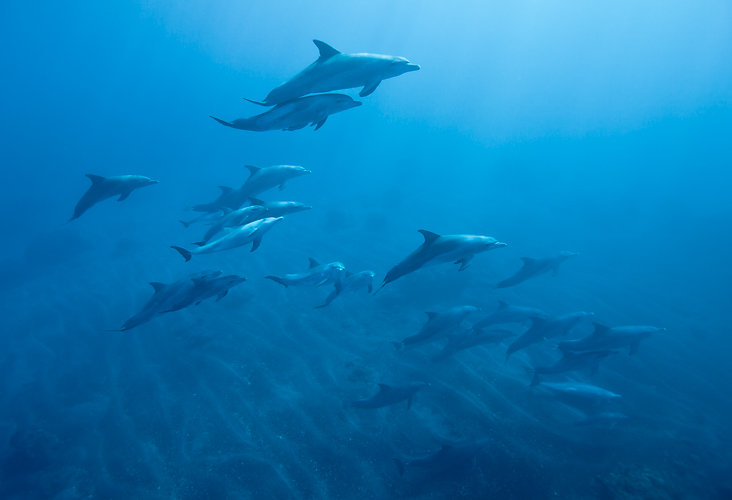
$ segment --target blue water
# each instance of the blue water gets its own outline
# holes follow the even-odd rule
[[[4,2],[0,10],[2,93],[0,210],[4,243],[0,248],[0,498],[425,498],[731,498],[732,488],[729,312],[732,308],[732,141],[732,8],[728,2],[385,2],[190,2]],[[428,312],[469,304],[490,313],[500,301],[543,309],[552,315],[589,310],[602,325],[655,325],[668,330],[643,340],[637,354],[611,354],[594,373],[551,377],[590,383],[623,395],[610,409],[628,417],[618,422],[577,425],[584,413],[530,384],[533,368],[558,360],[557,342],[592,332],[588,321],[564,338],[544,340],[505,359],[506,343],[470,348],[439,364],[431,361],[443,341],[400,351],[391,344],[420,331]],[[246,132],[223,127],[206,117],[239,118],[264,111],[240,98],[258,99],[316,59],[315,37],[343,51],[403,55],[422,69],[383,82],[371,96],[358,98],[358,88],[343,91],[365,104],[331,117],[321,130]],[[245,164],[265,166],[285,163],[304,166],[313,172],[260,196],[267,200],[298,200],[315,208],[290,216],[267,234],[256,253],[246,247],[194,258],[187,264],[169,246],[192,246],[205,227],[185,228],[176,221],[196,215],[187,208],[216,198],[218,185],[239,186],[249,176]],[[282,287],[263,277],[305,271],[309,257],[376,273],[376,287],[389,269],[422,243],[418,228],[442,234],[480,234],[494,237],[510,246],[477,255],[463,273],[450,263],[424,268],[390,284],[377,294],[345,293],[325,309],[316,309],[333,287]],[[223,298],[162,315],[126,333],[114,332],[152,297],[151,281],[171,283],[208,268],[248,278]],[[90,184],[84,175],[142,174],[161,181],[119,202],[107,199],[67,225],[75,204]],[[503,290],[494,286],[520,268],[520,257],[548,257],[564,250],[580,252],[558,270]],[[398,384],[428,381],[412,402],[373,410],[354,409],[349,402],[375,394],[378,383]],[[489,443],[458,464],[414,465],[400,475],[393,458],[408,461],[479,439]]]

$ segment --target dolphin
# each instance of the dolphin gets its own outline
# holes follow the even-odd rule
[[[584,411],[596,411],[597,408],[605,406],[611,402],[620,399],[621,395],[615,393],[601,387],[589,384],[571,381],[572,382],[541,382],[539,386],[545,388],[550,392],[558,399],[563,402]]]
[[[329,294],[324,303],[315,308],[325,308],[343,292],[355,291],[365,287],[370,294],[373,289],[373,280],[376,274],[372,271],[363,271],[354,273],[347,271],[340,273],[339,278],[334,284],[334,290]]]
[[[319,51],[319,58],[313,63],[288,81],[271,91],[262,102],[252,101],[265,106],[270,106],[280,104],[313,93],[327,92],[358,87],[363,87],[359,95],[363,97],[368,96],[377,88],[381,81],[390,78],[409,72],[419,70],[420,66],[409,62],[406,58],[384,55],[363,53],[353,54],[344,54],[318,39],[313,41]]]
[[[499,242],[494,238],[488,236],[472,235],[441,235],[425,230],[418,230],[424,238],[423,244],[390,270],[385,277],[381,287],[401,277],[426,266],[447,262],[453,262],[460,265],[460,272],[466,268],[475,254],[493,249],[507,246],[506,243]]]
[[[407,468],[412,469],[417,468],[432,474],[438,473],[449,474],[463,472],[472,466],[474,466],[478,456],[491,442],[486,439],[483,439],[455,444],[445,444],[436,452],[427,456],[419,458],[407,460],[396,458],[394,460],[400,476],[403,476]]]
[[[412,401],[416,392],[428,385],[423,382],[414,382],[405,385],[393,386],[385,384],[378,384],[379,388],[379,392],[373,396],[365,399],[354,401],[351,404],[352,407],[363,409],[375,409],[396,404],[406,400],[407,402],[407,409],[411,408]]]
[[[300,98],[278,104],[266,112],[247,118],[240,118],[229,122],[213,116],[209,116],[221,124],[235,129],[251,131],[267,131],[274,130],[293,131],[301,129],[309,125],[314,127],[316,131],[322,127],[329,116],[361,105],[361,101],[355,101],[349,96],[342,94],[319,94]]]
[[[179,310],[189,306],[193,304],[197,305],[208,298],[215,297],[217,302],[227,295],[229,290],[235,286],[247,280],[243,277],[235,275],[225,275],[227,276],[196,278],[192,279],[194,286],[188,290],[188,293],[180,294],[170,307],[162,312],[171,312]]]
[[[549,315],[545,312],[539,309],[530,307],[512,305],[500,299],[496,310],[488,316],[474,324],[472,329],[479,331],[487,327],[498,324],[518,323],[522,324],[535,318],[542,319],[548,319]]]
[[[542,341],[542,340],[566,335],[584,319],[594,315],[594,313],[581,311],[558,316],[550,319],[534,318],[533,317],[531,327],[525,332],[508,347],[506,354],[507,359],[515,352]]]
[[[190,251],[177,246],[170,246],[174,249],[179,252],[186,262],[190,260],[193,254],[200,254],[211,253],[239,247],[247,244],[252,243],[251,251],[253,252],[260,246],[263,235],[272,228],[275,224],[283,219],[283,217],[267,218],[255,221],[240,227],[231,228],[227,228],[225,233],[222,237],[200,246]]]
[[[601,324],[595,323],[595,328],[593,333],[586,337],[581,339],[562,342],[558,344],[558,348],[564,353],[590,351],[595,350],[628,348],[629,354],[637,353],[641,340],[655,333],[666,331],[666,328],[662,328],[653,326],[641,325],[622,326],[609,328]]]
[[[202,212],[215,212],[226,208],[235,210],[246,204],[251,198],[276,186],[281,190],[285,188],[285,183],[290,179],[311,173],[311,171],[300,166],[288,165],[278,165],[266,167],[259,167],[247,165],[250,175],[246,181],[238,190],[225,186],[219,186],[221,192],[218,198],[212,202],[194,206],[192,210]]]
[[[567,353],[553,365],[535,368],[531,385],[534,386],[540,382],[540,376],[565,373],[570,372],[584,372],[590,376],[594,375],[598,368],[600,361],[616,351],[608,350],[600,350],[598,351],[590,351],[579,353]]]
[[[499,343],[516,334],[508,330],[478,330],[468,329],[452,335],[448,337],[448,341],[440,352],[435,355],[431,360],[435,362],[447,359],[457,352],[481,345]]]
[[[443,312],[426,312],[428,320],[423,326],[418,333],[404,339],[400,342],[394,343],[397,348],[404,346],[410,346],[426,342],[435,338],[449,333],[458,327],[465,317],[478,310],[476,307],[468,305],[466,306],[457,306],[449,309]]]
[[[115,196],[119,196],[118,201],[123,201],[136,189],[150,185],[157,184],[159,181],[140,175],[127,175],[106,177],[90,174],[85,174],[90,180],[92,184],[76,205],[72,216],[69,221],[75,220],[90,208],[101,201]]]
[[[331,283],[337,282],[341,273],[345,272],[345,268],[342,263],[337,261],[321,265],[314,258],[309,258],[309,269],[303,273],[287,274],[281,277],[270,275],[265,277],[286,287],[291,286],[320,286]]]
[[[198,223],[215,224],[230,211],[232,210],[228,208],[225,208],[211,212],[207,212],[200,215],[188,221],[180,220],[178,221],[186,228],[187,228],[194,224]]]
[[[522,257],[523,265],[514,275],[496,284],[498,288],[504,288],[517,285],[529,279],[546,273],[551,272],[556,276],[560,264],[569,258],[578,255],[577,253],[568,251],[562,251],[559,255],[552,257],[535,259],[537,258]]]

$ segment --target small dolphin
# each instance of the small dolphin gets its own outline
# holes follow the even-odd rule
[[[442,312],[426,312],[428,320],[417,334],[411,336],[404,339],[400,342],[395,343],[396,347],[416,345],[439,337],[448,334],[459,326],[462,321],[470,314],[476,312],[478,308],[468,305],[466,306],[457,306]]]
[[[267,218],[255,221],[240,227],[232,228],[227,228],[225,235],[204,245],[198,247],[190,251],[177,246],[170,246],[174,249],[179,252],[187,262],[191,259],[192,254],[200,254],[211,253],[236,248],[247,244],[252,243],[251,251],[253,252],[260,246],[263,235],[271,229],[275,224],[283,219],[283,217],[276,218]]]
[[[250,175],[244,184],[236,190],[226,186],[219,186],[221,193],[217,199],[210,203],[195,205],[192,210],[202,212],[214,212],[226,209],[236,210],[244,205],[253,197],[277,186],[282,190],[288,180],[297,177],[311,173],[311,171],[300,166],[288,165],[278,165],[266,167],[259,167],[247,165]]]
[[[412,401],[417,391],[429,385],[423,382],[414,382],[404,385],[394,386],[383,384],[378,384],[379,388],[379,392],[372,397],[351,402],[351,406],[361,409],[374,409],[392,405],[399,403],[403,401],[407,401],[407,409],[411,408]]]
[[[339,277],[346,269],[342,263],[337,261],[321,265],[314,258],[309,258],[309,270],[303,273],[287,274],[282,277],[270,275],[265,277],[286,287],[291,286],[320,286],[331,283],[335,283],[340,279]]]
[[[194,304],[197,305],[208,298],[215,297],[217,302],[228,294],[229,289],[247,280],[243,277],[235,275],[226,275],[228,276],[215,277],[193,278],[194,287],[190,289],[188,293],[180,295],[170,308],[161,312],[171,312],[179,310]]]
[[[473,329],[478,331],[490,326],[498,324],[518,323],[522,324],[535,318],[542,319],[548,319],[549,315],[545,312],[536,308],[511,305],[502,300],[499,300],[498,308],[488,316],[473,325]]]
[[[407,460],[395,458],[394,461],[400,476],[403,476],[407,468],[411,469],[416,468],[421,469],[430,474],[450,474],[464,472],[472,466],[474,466],[478,456],[491,442],[486,439],[479,440],[450,445],[443,445],[439,451],[425,457]]]
[[[594,315],[594,313],[581,311],[558,316],[551,319],[533,318],[531,327],[507,348],[506,359],[515,352],[542,341],[542,340],[567,335],[584,319]]]
[[[564,353],[590,351],[595,350],[628,348],[629,354],[635,354],[639,347],[641,341],[652,334],[665,331],[667,329],[653,326],[641,325],[637,325],[614,327],[610,328],[600,324],[594,323],[595,331],[588,336],[581,339],[562,342],[558,344],[558,348]]]
[[[150,185],[157,184],[158,181],[139,175],[129,175],[106,177],[90,174],[85,174],[90,180],[92,184],[76,205],[72,216],[69,220],[69,222],[79,217],[90,208],[101,201],[119,195],[118,201],[123,201],[136,189]]]
[[[425,230],[418,230],[424,238],[423,244],[390,270],[387,274],[381,286],[381,289],[387,284],[403,276],[426,266],[447,262],[453,262],[460,265],[460,272],[466,268],[475,254],[493,249],[507,246],[506,243],[498,242],[495,238],[477,235],[441,235]]]
[[[529,279],[546,273],[551,272],[556,276],[560,264],[569,258],[578,255],[577,253],[568,251],[563,251],[558,255],[553,257],[536,259],[527,257],[522,257],[523,265],[514,275],[496,284],[498,288],[504,288],[517,285]]]
[[[611,402],[620,399],[621,395],[615,393],[595,385],[577,382],[561,382],[557,383],[549,382],[542,382],[538,385],[548,390],[559,400],[574,407],[584,411],[595,411],[600,407],[606,406]]]
[[[355,101],[349,96],[342,94],[319,94],[300,98],[278,104],[273,108],[261,114],[246,118],[240,118],[230,122],[211,116],[210,117],[223,125],[240,130],[255,131],[267,131],[274,130],[293,131],[301,129],[308,125],[313,126],[316,131],[323,126],[329,116],[361,105],[361,101]]]
[[[590,351],[579,353],[567,353],[553,365],[549,366],[535,368],[531,385],[534,386],[540,382],[540,376],[572,372],[582,372],[590,376],[595,374],[599,366],[599,362],[616,351],[606,350]]]
[[[334,284],[334,290],[329,294],[324,303],[315,308],[325,308],[343,292],[356,291],[363,288],[367,289],[368,293],[371,293],[373,289],[373,280],[376,274],[372,271],[363,271],[355,273],[347,271],[339,274],[339,278]]]
[[[483,345],[499,343],[515,335],[514,333],[508,330],[479,330],[469,329],[449,336],[448,341],[442,350],[431,359],[435,362],[447,359],[457,352],[478,346]]]
[[[223,218],[232,209],[227,208],[219,210],[212,212],[204,213],[188,221],[180,220],[179,221],[185,228],[189,228],[192,225],[198,223],[215,224]]]
[[[313,93],[327,92],[358,87],[363,87],[360,93],[361,98],[367,96],[375,90],[382,80],[398,76],[407,72],[415,71],[420,69],[419,65],[411,63],[406,58],[383,55],[363,53],[357,54],[343,54],[329,45],[319,40],[313,40],[320,53],[319,58],[312,64],[285,83],[270,92],[261,104],[267,106],[279,104]]]

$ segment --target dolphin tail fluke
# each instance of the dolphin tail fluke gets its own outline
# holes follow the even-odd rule
[[[282,278],[275,276],[271,275],[265,276],[266,279],[269,279],[278,283],[282,285],[287,288],[288,287],[288,283]]]
[[[397,469],[399,476],[403,476],[405,472],[405,462],[397,458],[394,458],[393,460]]]
[[[253,100],[245,97],[243,97],[244,100],[257,105],[265,107],[270,107],[273,105],[262,101]]]
[[[183,220],[179,220],[179,221],[185,228],[189,228],[191,224],[191,222],[188,222]]]
[[[232,123],[218,118],[211,115],[208,116],[221,124],[229,127],[236,128]]]
[[[171,248],[175,249],[184,258],[186,262],[190,261],[190,260],[192,256],[191,252],[181,247],[175,246],[171,246]]]

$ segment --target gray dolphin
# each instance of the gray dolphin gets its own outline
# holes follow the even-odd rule
[[[376,274],[372,271],[363,271],[355,273],[347,271],[339,273],[339,278],[334,284],[334,290],[329,294],[324,303],[315,308],[322,308],[326,307],[342,293],[366,288],[369,294],[373,289],[373,280]]]
[[[185,228],[189,228],[192,225],[198,223],[215,224],[232,209],[226,208],[218,210],[211,212],[207,212],[195,217],[189,221],[179,220],[179,221]]]
[[[227,276],[214,277],[210,276],[201,278],[192,278],[194,286],[188,289],[187,293],[179,294],[170,307],[162,312],[171,312],[179,310],[194,304],[197,305],[208,298],[215,297],[217,302],[227,295],[229,290],[235,286],[247,280],[244,277],[235,275],[225,275]]]
[[[361,101],[355,101],[349,96],[342,94],[319,94],[300,98],[278,104],[264,113],[247,118],[240,118],[229,122],[213,116],[209,116],[223,125],[240,130],[255,131],[267,131],[274,130],[293,131],[301,129],[309,125],[314,127],[316,131],[323,126],[329,116],[361,105]]]
[[[448,334],[457,328],[460,324],[468,315],[479,310],[473,306],[467,305],[465,306],[457,306],[442,312],[426,312],[428,320],[423,326],[417,334],[410,336],[394,344],[398,348],[405,346],[413,346],[439,337]]]
[[[300,273],[287,274],[281,277],[270,275],[265,277],[286,287],[291,286],[320,286],[337,282],[340,276],[345,270],[345,266],[340,262],[336,261],[326,264],[321,264],[313,258],[309,258],[309,268],[306,272]]]
[[[419,458],[406,460],[395,458],[394,461],[400,476],[403,476],[406,470],[416,468],[420,469],[428,473],[444,473],[463,472],[475,465],[478,455],[482,451],[491,443],[486,438],[481,440],[465,442],[456,444],[445,444],[436,452],[427,456]]]
[[[290,165],[277,165],[266,167],[259,167],[247,165],[250,175],[246,181],[238,190],[225,186],[219,186],[221,192],[218,198],[212,202],[194,206],[192,210],[202,212],[214,212],[226,209],[236,210],[249,202],[251,198],[261,193],[278,186],[280,190],[284,189],[286,182],[290,179],[311,173],[311,171],[300,166]]]
[[[506,358],[510,357],[510,355],[519,350],[547,339],[563,336],[568,334],[584,319],[594,315],[594,313],[581,311],[558,316],[553,318],[533,318],[531,327],[510,345],[507,350]]]
[[[588,351],[607,349],[615,349],[628,348],[629,354],[633,354],[637,352],[641,341],[652,334],[666,331],[666,328],[643,325],[635,325],[615,327],[610,328],[600,324],[594,323],[594,332],[588,336],[581,339],[562,342],[558,344],[558,348],[564,353]]]
[[[440,352],[435,355],[431,360],[436,362],[447,359],[456,353],[463,350],[478,346],[499,343],[515,335],[516,334],[508,330],[478,330],[468,329],[449,336],[448,341]]]
[[[539,309],[530,307],[512,305],[500,299],[496,310],[488,316],[477,322],[473,325],[473,329],[478,331],[490,326],[498,324],[518,323],[522,324],[535,318],[542,319],[547,319],[551,316],[545,312]]]
[[[118,201],[123,201],[136,189],[146,186],[159,183],[158,181],[139,175],[127,175],[106,177],[90,174],[85,174],[90,180],[92,184],[76,205],[72,216],[69,220],[69,222],[79,217],[90,208],[101,201],[115,196],[119,196]]]
[[[531,385],[534,386],[540,382],[540,376],[558,374],[570,372],[581,372],[590,376],[595,374],[602,359],[615,352],[611,350],[602,350],[598,351],[590,351],[579,353],[567,353],[553,365],[535,368]]]
[[[417,391],[429,385],[423,382],[414,382],[408,384],[395,386],[384,384],[378,384],[379,388],[379,392],[373,396],[365,399],[354,401],[350,405],[354,407],[362,409],[374,409],[392,405],[399,403],[403,401],[407,401],[407,409],[411,408],[412,401]]]
[[[498,283],[496,287],[503,288],[513,286],[523,282],[531,278],[550,272],[556,275],[560,264],[569,258],[578,255],[577,253],[568,251],[562,251],[559,255],[552,257],[535,259],[537,258],[522,257],[523,265],[514,275]]]
[[[382,80],[398,76],[407,72],[419,70],[420,66],[409,62],[406,58],[384,55],[363,53],[353,54],[344,54],[325,43],[319,40],[313,40],[320,53],[319,58],[313,63],[288,81],[271,91],[263,102],[256,102],[261,105],[270,106],[283,103],[311,93],[317,93],[359,87],[363,87],[360,93],[361,98],[367,96],[375,90]]]
[[[187,262],[191,260],[192,254],[199,254],[212,253],[235,248],[252,243],[251,251],[253,252],[260,246],[263,235],[267,232],[277,223],[283,219],[283,217],[267,218],[255,221],[240,227],[226,228],[224,235],[219,238],[200,246],[190,251],[177,246],[170,246],[180,253]]]
[[[571,381],[572,382],[541,382],[539,386],[546,389],[560,401],[586,412],[595,412],[599,408],[606,406],[612,402],[621,398],[621,395],[615,393],[601,387],[589,384]]]
[[[487,236],[458,234],[460,235],[441,235],[425,230],[418,230],[424,238],[423,244],[390,270],[385,277],[381,287],[403,276],[426,266],[447,262],[453,262],[460,265],[460,272],[466,268],[475,254],[493,249],[507,246],[506,243],[499,242],[494,238]]]

